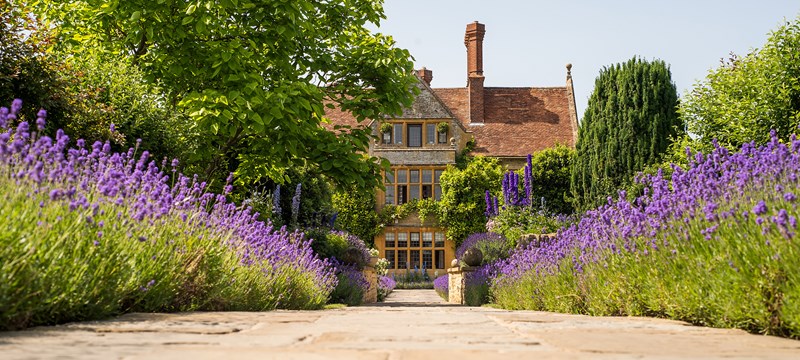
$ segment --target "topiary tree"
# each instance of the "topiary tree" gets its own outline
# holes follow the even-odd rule
[[[685,96],[679,109],[682,119],[687,123],[689,132],[698,136],[705,149],[710,150],[710,140],[715,139],[724,146],[736,148],[751,140],[762,145],[770,140],[770,130],[776,130],[779,139],[786,140],[795,132],[800,124],[800,43],[800,16],[772,32],[764,47],[741,57],[732,54],[719,68],[710,71],[706,78],[695,85],[694,89]]]
[[[604,202],[607,196],[614,195],[618,187],[633,180],[634,174],[651,164],[659,162],[663,153],[677,135],[682,133],[682,126],[676,111],[678,103],[676,89],[668,65],[661,60],[647,61],[635,57],[628,61],[602,69],[597,79],[582,122],[576,147],[576,159],[571,172],[571,191],[579,208],[586,209]]]

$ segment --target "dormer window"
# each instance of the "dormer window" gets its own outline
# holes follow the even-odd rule
[[[422,124],[409,124],[407,128],[408,128],[408,147],[422,147]]]
[[[428,123],[427,125],[426,123],[426,144],[432,145],[436,143],[436,124],[432,123]]]
[[[403,124],[395,124],[393,125],[394,139],[394,144],[402,144],[403,134]]]

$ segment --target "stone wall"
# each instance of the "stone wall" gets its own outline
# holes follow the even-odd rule
[[[466,288],[465,281],[467,274],[477,270],[477,267],[453,267],[448,269],[448,302],[452,304],[466,304],[465,292]]]
[[[365,266],[362,272],[369,284],[369,289],[364,293],[363,298],[363,304],[376,303],[377,301],[377,293],[378,279],[377,274],[373,266]]]

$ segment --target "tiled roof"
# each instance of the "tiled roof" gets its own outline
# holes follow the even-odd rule
[[[571,95],[566,87],[534,88],[513,88],[491,87],[484,88],[484,109],[485,121],[480,124],[470,124],[469,117],[468,88],[432,88],[437,97],[476,140],[475,155],[521,157],[560,144],[574,146],[573,131],[577,131],[570,115],[570,107]],[[336,109],[326,109],[326,116],[333,122],[325,127],[332,130],[334,124],[356,126],[358,124],[352,114]],[[365,121],[360,125],[367,126],[370,121]]]
[[[337,106],[333,108],[325,107],[325,117],[329,119],[331,123],[322,123],[322,126],[329,131],[333,131],[335,125],[346,125],[351,127],[362,126],[367,126],[372,122],[368,119],[363,121],[359,124],[355,117],[349,112],[343,111]],[[325,102],[325,104],[332,104],[332,102]]]
[[[508,88],[486,87],[484,91],[485,121],[481,124],[470,124],[468,117],[469,112],[467,88],[432,89],[464,126],[472,132],[476,142],[475,155],[504,156],[522,156],[560,144],[574,146],[572,120],[570,116],[570,95],[566,87],[541,88]]]

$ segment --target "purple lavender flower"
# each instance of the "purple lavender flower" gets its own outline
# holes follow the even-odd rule
[[[766,213],[767,209],[767,207],[765,201],[761,200],[756,205],[752,210],[752,212],[756,215],[762,215]]]
[[[292,213],[291,215],[293,224],[297,224],[299,216],[300,209],[301,191],[302,183],[298,183],[296,187],[295,193],[292,199],[291,209]]]

